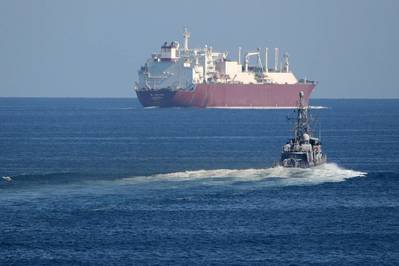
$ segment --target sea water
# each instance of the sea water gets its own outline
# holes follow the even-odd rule
[[[321,135],[324,150],[328,156],[328,163],[312,169],[287,169],[271,166],[279,159],[281,147],[291,135],[293,110],[227,109],[142,108],[136,99],[78,99],[0,98],[0,265],[7,265],[230,265],[298,265],[309,264],[362,265],[394,265],[399,263],[399,115],[399,100],[313,100],[314,134]]]

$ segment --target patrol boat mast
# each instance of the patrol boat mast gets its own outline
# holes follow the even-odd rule
[[[295,125],[295,139],[299,142],[303,140],[304,136],[306,136],[305,134],[309,135],[310,131],[309,119],[307,109],[304,104],[303,98],[305,94],[301,91],[299,94],[298,108],[297,111],[297,117]]]

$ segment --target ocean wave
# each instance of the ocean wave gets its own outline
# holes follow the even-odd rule
[[[80,173],[66,172],[48,172],[46,173],[25,173],[12,175],[0,175],[0,188],[12,187],[27,186],[37,186],[46,185],[67,183],[80,182],[83,180],[87,180],[90,178],[84,174]]]
[[[139,108],[133,107],[119,107],[121,108],[109,109],[112,110],[134,110]]]
[[[332,163],[328,163],[314,168],[303,169],[276,167],[260,169],[225,169],[207,170],[187,171],[153,175],[124,178],[119,181],[125,184],[130,184],[140,182],[151,182],[164,181],[179,182],[188,181],[199,182],[207,184],[232,184],[242,182],[258,182],[267,185],[279,186],[292,185],[320,184],[326,182],[341,182],[347,179],[366,175],[368,173],[353,170],[345,169],[338,166]]]
[[[310,106],[310,109],[329,109],[329,107],[323,106]]]

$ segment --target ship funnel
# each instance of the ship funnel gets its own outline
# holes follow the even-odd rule
[[[268,72],[268,48],[265,48],[265,56],[264,71],[267,72]]]
[[[289,62],[288,57],[289,59],[289,55],[286,51],[284,54],[284,62],[283,71],[285,72],[289,72]]]
[[[279,48],[275,48],[275,53],[274,51],[275,58],[274,67],[274,71],[276,72],[278,71],[279,59]]]
[[[241,62],[241,53],[242,47],[238,47],[238,63],[240,66]]]
[[[190,37],[190,33],[187,31],[187,27],[185,27],[184,30],[183,34],[184,42],[184,50],[187,51],[188,49],[188,41]]]
[[[248,51],[245,55],[245,61],[244,66],[245,72],[248,72],[249,58],[248,53],[249,55]]]

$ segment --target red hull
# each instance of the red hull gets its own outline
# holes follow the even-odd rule
[[[311,93],[315,86],[313,83],[304,84],[299,83],[297,84],[207,84],[199,84],[192,90],[180,90],[172,92],[166,89],[158,90],[141,90],[137,91],[138,97],[143,106],[150,106],[171,107],[175,106],[190,107],[198,107],[202,108],[207,107],[253,107],[276,108],[289,108],[296,107],[299,92],[303,90],[305,103],[307,104]]]

